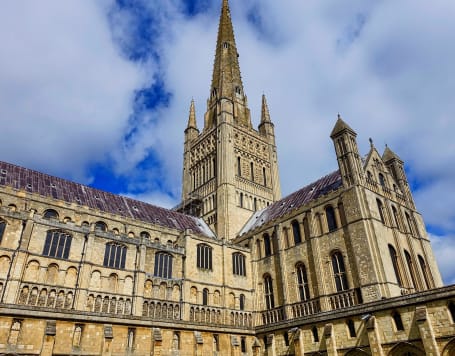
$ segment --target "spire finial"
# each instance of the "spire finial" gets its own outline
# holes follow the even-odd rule
[[[369,138],[370,146],[371,148],[375,148],[374,147],[373,139],[371,137]]]
[[[261,124],[266,122],[270,123],[271,121],[269,111],[265,94],[263,94],[262,96],[262,100],[261,119]]]

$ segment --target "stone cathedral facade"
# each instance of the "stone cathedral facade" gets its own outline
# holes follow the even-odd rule
[[[182,203],[174,209],[168,210],[0,161],[0,355],[131,355],[194,356],[375,355],[386,356],[455,355],[455,287],[443,285],[422,218],[414,204],[402,161],[389,147],[381,155],[373,144],[365,157],[359,153],[355,131],[339,116],[330,135],[339,169],[281,199],[274,126],[264,96],[259,127],[253,127],[243,86],[228,1],[223,0],[212,80],[202,131],[197,128],[195,102],[191,103],[184,144]]]

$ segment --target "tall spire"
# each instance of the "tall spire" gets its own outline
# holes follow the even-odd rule
[[[212,100],[222,93],[223,96],[233,98],[235,93],[243,98],[243,85],[241,79],[240,69],[238,59],[238,55],[231,18],[228,0],[222,0],[222,6],[219,24],[217,41],[215,59],[212,78],[211,91],[211,98]]]
[[[265,94],[263,94],[262,97],[262,102],[261,119],[261,123],[265,123],[266,122],[270,123],[271,121],[269,111]]]
[[[187,128],[195,128],[197,129],[196,119],[195,108],[194,100],[193,98],[190,105],[190,109],[188,123]]]

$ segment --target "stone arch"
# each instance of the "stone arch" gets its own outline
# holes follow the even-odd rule
[[[425,352],[423,351],[419,348],[409,343],[403,342],[396,345],[392,348],[388,354],[388,356],[425,356]]]
[[[162,282],[159,287],[159,298],[163,300],[167,299],[166,296],[167,288],[167,284],[164,282]]]
[[[180,286],[176,284],[173,285],[172,294],[172,300],[175,301],[179,301],[180,297]]]
[[[91,275],[90,286],[91,289],[99,289],[100,287],[101,274],[100,271],[96,270],[94,271],[93,271]]]
[[[197,303],[197,292],[198,294],[197,288],[193,286],[193,288],[192,286],[190,290],[191,302],[193,303]]]
[[[133,278],[130,276],[126,276],[124,282],[124,288],[123,293],[129,295],[133,294],[132,293],[133,287]]]
[[[153,285],[152,281],[148,279],[148,280],[145,281],[144,286],[144,297],[147,298],[152,298]]]
[[[9,256],[4,255],[0,257],[0,278],[6,278],[6,275],[9,268],[10,263],[10,259]]]
[[[53,263],[49,265],[46,272],[46,283],[49,284],[56,284],[58,281],[59,267],[57,264]]]
[[[118,277],[116,273],[111,273],[107,281],[107,290],[114,293],[117,291],[118,283]]]
[[[452,338],[447,344],[444,348],[441,354],[443,356],[450,356],[455,354],[455,338]]]
[[[65,286],[70,287],[74,287],[76,283],[77,273],[77,269],[74,267],[69,267],[66,272],[65,279]]]
[[[24,276],[24,280],[32,281],[34,282],[38,281],[38,274],[40,267],[40,266],[39,262],[35,260],[31,260],[28,264]]]

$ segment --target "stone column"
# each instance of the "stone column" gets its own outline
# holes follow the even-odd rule
[[[56,321],[54,320],[50,320],[52,321],[47,321],[46,326],[44,339],[42,347],[40,354],[40,356],[52,356],[53,354],[53,350],[55,342],[56,328]]]
[[[427,314],[427,310],[426,306],[418,306],[415,313],[416,319],[417,324],[424,347],[426,355],[433,356],[439,356],[440,354],[432,326]]]
[[[381,341],[378,329],[377,328],[376,321],[374,316],[371,316],[367,319],[366,324],[366,329],[367,331],[370,348],[372,355],[377,356],[384,356],[384,352],[382,348]]]
[[[325,325],[324,330],[324,335],[326,343],[326,347],[328,356],[336,356],[338,355],[337,351],[336,340],[333,329],[333,324],[330,323]]]

